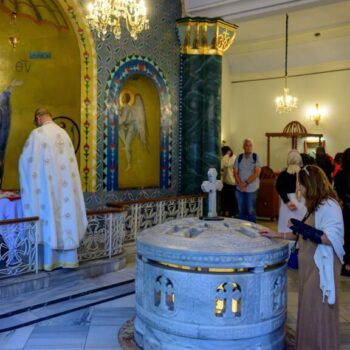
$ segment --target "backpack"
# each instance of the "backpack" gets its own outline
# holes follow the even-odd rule
[[[241,153],[238,157],[238,166],[239,166],[243,158],[243,153]],[[256,153],[252,153],[253,157],[254,164],[255,163],[256,163],[257,158],[257,154]]]

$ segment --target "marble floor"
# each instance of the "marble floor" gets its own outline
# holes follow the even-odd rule
[[[129,296],[84,309],[68,314],[38,323],[34,325],[21,328],[11,332],[0,333],[0,350],[6,350],[120,350],[117,337],[120,326],[126,321],[130,319],[134,316],[134,311],[135,299],[133,294]],[[341,277],[341,292],[340,297],[341,309],[340,313],[341,333],[341,350],[350,350],[350,277]],[[288,317],[287,324],[295,330],[297,312],[297,287],[298,283],[297,272],[293,270],[288,270]]]
[[[21,328],[11,332],[0,333],[0,350],[84,350],[120,350],[117,338],[119,329],[122,324],[134,316],[134,307],[135,301],[134,294],[129,296],[102,304],[84,309],[38,323],[34,325]]]
[[[12,331],[0,333],[0,350],[120,350],[121,348],[118,343],[118,331],[122,324],[134,316],[135,299],[134,294],[128,296],[90,307]],[[340,294],[340,308],[341,350],[350,350],[350,277],[341,277]],[[297,271],[288,269],[288,315],[287,324],[293,329],[295,329],[297,316],[298,282],[298,278]],[[260,224],[275,229],[276,222],[258,220]],[[132,273],[133,266],[128,265],[130,273]]]

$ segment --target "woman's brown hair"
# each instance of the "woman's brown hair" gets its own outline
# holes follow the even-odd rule
[[[298,175],[300,184],[305,187],[305,201],[306,207],[309,213],[311,213],[318,209],[319,206],[328,199],[332,199],[339,202],[338,196],[329,181],[326,175],[322,169],[315,165],[309,165],[300,170]]]

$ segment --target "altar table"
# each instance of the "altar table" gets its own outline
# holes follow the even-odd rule
[[[0,191],[0,220],[6,220],[22,218],[23,217],[23,213],[21,199],[19,191]]]

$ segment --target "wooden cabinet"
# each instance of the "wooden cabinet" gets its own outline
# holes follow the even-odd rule
[[[258,191],[256,211],[258,217],[269,217],[272,221],[274,218],[278,219],[279,209],[279,196],[276,190],[275,185],[276,178],[266,178],[260,180],[260,187]]]

